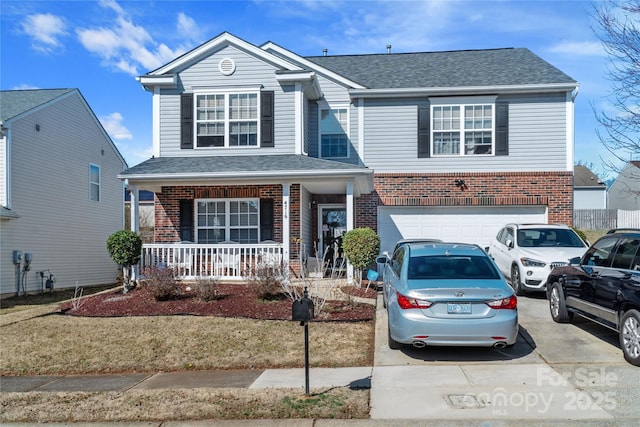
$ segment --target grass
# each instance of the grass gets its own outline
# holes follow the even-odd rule
[[[590,244],[593,244],[596,240],[604,235],[609,230],[582,230],[585,234]]]
[[[0,312],[0,375],[50,375],[224,369],[304,367],[304,333],[298,322],[188,316],[171,316],[108,318],[82,318],[56,314],[58,302],[73,297],[73,290],[2,300]],[[300,418],[368,418],[369,391],[340,388],[313,391],[311,398],[301,398],[301,390],[286,389],[266,390],[197,388],[191,389],[89,393],[76,392],[58,393],[50,392],[0,393],[0,422],[92,422],[222,419]],[[309,327],[310,349],[310,366],[317,367],[370,366],[373,362],[374,340],[374,322],[341,323],[337,322],[312,322]],[[87,288],[83,294],[103,290]]]

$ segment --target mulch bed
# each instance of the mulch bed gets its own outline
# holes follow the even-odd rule
[[[142,285],[124,294],[120,289],[89,296],[83,299],[77,308],[73,308],[72,302],[64,302],[60,307],[62,313],[68,315],[91,317],[161,316],[180,315],[210,316],[274,320],[291,320],[292,312],[292,301],[283,296],[268,300],[260,300],[252,289],[245,284],[219,284],[219,298],[213,301],[206,302],[199,299],[192,290],[183,287],[181,296],[167,301],[157,301],[147,287]],[[367,321],[374,318],[376,307],[372,304],[338,300],[326,302],[323,312],[313,320],[319,321]],[[350,295],[375,300],[377,293],[376,289],[371,288],[366,292],[366,286],[359,288],[349,286],[341,289]]]

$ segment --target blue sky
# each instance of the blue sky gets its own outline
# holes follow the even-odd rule
[[[324,47],[330,55],[384,53],[388,44],[392,44],[392,52],[431,51],[512,47],[526,47],[579,82],[580,88],[575,104],[575,160],[593,164],[595,172],[607,178],[600,158],[612,158],[599,142],[595,132],[597,125],[591,106],[610,112],[611,106],[607,99],[610,89],[606,76],[608,59],[592,29],[592,3],[578,0],[556,1],[481,0],[467,1],[442,0],[438,1],[292,1],[259,0],[251,1],[149,1],[87,0],[47,1],[3,0],[0,4],[0,86],[3,90],[37,88],[78,88],[84,96],[131,167],[151,157],[151,94],[144,91],[135,78],[172,60],[177,56],[226,31],[254,44],[272,41],[301,55],[321,55]]]

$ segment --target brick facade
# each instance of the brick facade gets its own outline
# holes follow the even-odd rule
[[[377,206],[423,206],[427,207],[446,206],[532,206],[537,205],[548,206],[548,223],[560,223],[572,225],[573,197],[573,172],[508,172],[501,173],[381,173],[374,176],[374,192],[359,197],[356,202],[356,227],[369,227],[377,231]],[[456,180],[464,180],[464,185],[456,185]]]

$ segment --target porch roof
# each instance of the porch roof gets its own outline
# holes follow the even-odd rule
[[[373,190],[373,170],[363,166],[293,154],[283,155],[210,156],[178,157],[162,157],[152,158],[120,173],[117,178],[129,181],[128,183],[151,191],[160,192],[162,186],[215,185],[243,185],[281,183],[300,183],[313,193],[334,194],[345,193],[347,182],[354,181],[354,195],[367,194]]]

